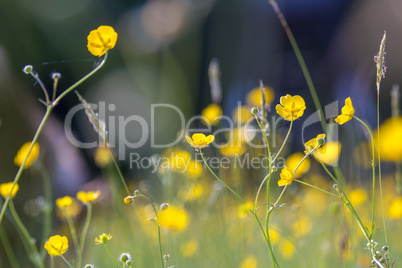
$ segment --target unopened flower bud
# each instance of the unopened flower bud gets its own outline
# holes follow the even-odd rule
[[[134,197],[136,197],[140,195],[140,191],[139,190],[135,190],[134,193]]]
[[[134,198],[132,196],[128,196],[124,198],[124,203],[126,204],[130,204],[134,203]]]
[[[169,204],[167,203],[162,203],[160,206],[160,210],[163,211],[169,208]]]
[[[27,65],[23,68],[23,72],[26,74],[28,74],[32,73],[33,69],[33,66],[31,65]]]
[[[389,247],[385,245],[385,246],[382,247],[382,249],[385,253],[386,252],[389,250]]]
[[[317,141],[319,145],[320,145],[324,144],[325,140],[323,138],[319,138],[318,141]]]
[[[253,107],[251,110],[251,113],[255,115],[258,114],[259,111],[257,107]]]
[[[96,267],[92,264],[87,264],[83,267],[86,268],[93,268]]]
[[[120,256],[120,261],[122,261],[122,262],[127,264],[127,261],[130,261],[132,258],[130,254],[128,253],[122,253]]]
[[[61,74],[57,72],[53,72],[51,76],[53,80],[57,80],[61,78]]]

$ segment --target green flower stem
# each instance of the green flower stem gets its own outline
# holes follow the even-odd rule
[[[274,267],[279,267],[279,265],[273,252],[273,251],[269,236],[269,232],[265,233],[264,229],[256,213],[256,209],[252,210],[251,208],[250,211],[253,215],[257,221],[266,241],[269,248],[270,255],[273,263]],[[238,194],[229,186],[216,175],[212,170],[206,161],[203,155],[201,148],[199,148],[199,151],[204,163],[212,175],[224,186],[232,193],[236,196],[237,199],[241,201],[244,205],[248,207],[246,203],[242,197]]]
[[[289,26],[283,14],[279,8],[275,0],[268,0],[270,4],[273,8],[290,42],[298,61],[306,81],[315,106],[320,115],[320,122],[325,134],[327,130],[325,118],[319,99],[317,95],[316,90],[305,62],[297,43]]]
[[[69,227],[71,235],[76,253],[77,263],[80,261],[80,249],[78,241],[76,229],[73,222],[71,217],[66,208],[63,208],[63,211],[67,220]]]
[[[53,101],[52,106],[56,106],[64,96],[71,92],[73,90],[78,86],[81,84],[95,73],[100,69],[102,68],[106,61],[108,56],[108,51],[106,51],[106,52],[103,59],[102,60],[93,70],[83,77],[78,81],[71,86],[62,93]]]
[[[89,227],[92,215],[92,205],[91,203],[87,203],[86,205],[87,207],[87,211],[86,218],[82,232],[80,238],[79,255],[77,256],[78,258],[78,267],[81,267],[82,255],[86,239],[88,228],[89,230]]]
[[[162,247],[161,234],[160,227],[157,210],[155,206],[151,200],[146,196],[141,194],[140,194],[137,196],[134,197],[140,197],[145,199],[152,207],[154,211],[156,220],[157,228],[158,232],[158,236],[159,250],[162,267],[163,268],[164,266],[164,261]]]
[[[51,268],[54,268],[54,258],[55,257],[51,256],[50,263]]]
[[[223,181],[214,173],[207,163],[203,155],[201,148],[199,148],[199,151],[202,159],[204,163],[212,175],[225,187],[234,195],[236,196],[238,200],[240,200],[243,204],[247,206],[246,202],[241,198],[239,194],[235,191]]]
[[[374,138],[371,130],[364,121],[363,121],[356,116],[354,114],[353,117],[354,118],[358,121],[367,129],[369,133],[371,138],[372,156],[372,164],[371,162],[372,167],[373,179],[372,200],[372,221],[371,232],[374,232],[374,228],[375,212],[375,151]]]
[[[380,192],[381,206],[382,214],[383,226],[385,239],[385,243],[388,244],[387,234],[386,227],[384,211],[383,199],[382,188],[382,184],[381,165],[381,158],[379,146],[377,150],[378,162],[379,180]],[[378,83],[377,90],[377,137],[377,144],[379,144],[380,140],[380,133],[379,128],[380,130],[379,114],[379,110],[380,106],[379,101],[380,96],[379,95],[379,85]]]
[[[19,265],[17,261],[11,246],[9,241],[7,235],[2,227],[0,227],[0,238],[4,248],[4,250],[12,268],[19,268]]]
[[[367,228],[365,227],[364,226],[360,218],[355,210],[353,206],[350,202],[345,192],[342,187],[337,180],[328,169],[323,162],[319,161],[322,166],[327,173],[333,180],[341,192],[343,198],[344,197],[345,198],[344,202],[351,212],[363,233],[368,242],[370,242],[372,234],[373,233],[369,234]]]
[[[311,184],[305,182],[297,179],[294,179],[294,181],[295,181],[302,184],[310,187],[315,189],[332,196],[338,199],[342,199],[341,200],[343,199],[339,196],[327,191],[320,188]]]
[[[52,189],[50,177],[48,172],[41,162],[38,161],[35,163],[42,175],[43,182],[44,188],[45,201],[44,212],[44,221],[42,238],[41,251],[40,250],[42,261],[46,256],[46,250],[44,247],[44,245],[47,239],[50,235],[52,228],[52,218],[53,204]]]
[[[105,244],[107,243],[103,243],[109,255],[116,265],[117,266],[121,268],[121,267],[114,257],[112,255],[108,248],[109,247]]]
[[[9,205],[11,213],[18,227],[22,233],[27,242],[28,242],[30,249],[31,252],[28,252],[28,254],[32,254],[32,259],[34,263],[35,266],[38,267],[44,268],[44,266],[37,248],[35,245],[34,239],[33,239],[24,225],[21,220],[17,213],[13,203],[14,202],[10,201]]]
[[[13,181],[13,186],[2,207],[0,214],[0,226],[1,224],[6,210],[9,204],[10,200],[10,196],[16,184],[18,183],[24,169],[27,160],[30,154],[35,143],[37,142],[38,138],[42,131],[44,126],[48,119],[54,107],[58,104],[61,99],[75,88],[89,78],[103,66],[107,58],[108,53],[106,52],[105,56],[98,66],[74,84],[67,89],[56,98],[51,104],[47,106],[46,112],[32,140],[31,145],[25,158],[23,162],[19,168],[15,177]]]
[[[293,113],[291,119],[289,129],[285,138],[280,148],[272,161],[274,163],[275,161],[282,151],[290,135],[290,131],[291,132],[294,120],[293,119]]]
[[[73,266],[67,261],[63,255],[64,254],[60,254],[60,256],[67,265],[71,268],[73,268]]]
[[[25,158],[23,162],[19,168],[17,173],[13,181],[13,186],[2,207],[0,214],[0,226],[6,210],[9,204],[10,200],[10,196],[16,184],[18,183],[24,169],[24,167],[28,157],[30,154],[35,143],[36,143],[39,136],[44,126],[44,125],[48,119],[53,108],[52,106],[48,106],[45,114],[36,132],[32,141],[26,157]]]
[[[264,138],[267,146],[267,150],[269,165],[269,171],[268,173],[263,180],[260,185],[255,198],[254,211],[255,216],[259,224],[261,225],[261,224],[256,214],[257,204],[260,191],[265,182],[266,181],[267,181],[266,192],[267,204],[269,204],[270,194],[270,181],[272,176],[273,168],[272,166],[273,162],[271,154],[270,149],[268,138],[259,120],[257,115],[255,113],[255,118]],[[275,268],[280,266],[276,259],[272,246],[270,242],[269,231],[269,222],[270,210],[269,206],[268,206],[266,218],[265,231],[266,238],[268,246],[270,251],[271,259]],[[264,231],[262,228],[262,232],[264,233]]]
[[[121,171],[116,160],[112,151],[109,146],[108,148],[112,157],[113,162],[116,169],[118,173],[120,179],[125,189],[127,195],[130,195],[130,191],[125,181],[124,176],[123,176]]]

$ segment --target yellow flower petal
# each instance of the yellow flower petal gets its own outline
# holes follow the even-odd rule
[[[87,38],[88,44],[87,42],[87,47],[90,53],[91,53],[95,56],[99,56],[99,57],[105,54],[107,50],[113,49],[115,45],[117,40],[117,34],[111,26],[100,26],[95,30],[91,31]]]
[[[27,155],[30,147],[31,147],[31,142],[27,142],[22,145],[22,146],[17,153],[17,154],[14,159],[14,161],[15,165],[20,166],[21,166]],[[40,149],[39,144],[36,142],[33,146],[31,151],[27,159],[25,164],[24,169],[28,168],[35,162],[39,155]]]
[[[288,167],[284,167],[281,171],[280,176],[281,179],[278,182],[278,186],[283,186],[290,185],[292,182],[294,178],[294,173]]]
[[[59,256],[65,253],[68,249],[68,240],[66,236],[55,235],[55,236],[50,237],[48,241],[45,243],[44,248],[49,252],[47,253],[51,256]]]
[[[219,105],[215,104],[210,104],[201,112],[202,120],[203,123],[207,125],[208,124],[209,124],[213,126],[218,124],[220,120],[223,113],[222,109]]]
[[[7,182],[9,183],[4,183],[0,184],[0,193],[5,199],[10,194],[11,190],[12,189],[12,193],[11,192],[10,198],[14,198],[19,189],[19,185],[17,184],[16,183],[13,189],[11,188],[13,187],[13,182]]]
[[[291,121],[293,116],[293,121],[299,118],[303,115],[306,108],[304,99],[300,96],[296,95],[292,96],[288,94],[286,96],[282,96],[280,99],[280,105],[277,105],[276,108],[277,113],[287,121]]]

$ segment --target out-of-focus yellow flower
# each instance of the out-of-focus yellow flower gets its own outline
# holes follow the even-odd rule
[[[379,142],[377,133],[374,134],[376,141],[375,141],[381,153],[381,158],[385,160],[392,161],[398,161],[402,159],[402,116],[398,117],[390,118],[385,121],[379,128],[380,134],[380,138]]]
[[[349,194],[349,200],[352,204],[352,205],[356,207],[364,203],[367,199],[367,194],[365,190],[361,188],[359,188],[352,190]]]
[[[296,249],[294,245],[287,240],[284,240],[284,241],[280,243],[279,248],[282,255],[284,259],[291,259],[295,253]]]
[[[28,153],[29,149],[31,146],[31,142],[27,142],[22,145],[22,146],[18,151],[14,159],[14,162],[16,166],[21,166]],[[39,143],[35,143],[32,148],[31,152],[28,157],[25,164],[24,169],[28,168],[35,162],[39,155],[40,149]]]
[[[278,114],[286,120],[291,121],[293,115],[293,120],[295,120],[299,118],[303,115],[306,108],[304,99],[302,97],[297,95],[293,96],[292,96],[288,94],[286,96],[282,96],[280,99],[280,106],[279,103],[276,107],[276,110]]]
[[[113,49],[116,43],[118,35],[117,34],[113,28],[114,27],[108,26],[99,26],[96,30],[92,30],[89,34],[87,38],[88,44],[87,42],[87,47],[90,53],[94,55],[95,56],[99,56],[99,57],[105,54],[107,50]]]
[[[110,150],[106,147],[99,147],[95,152],[94,157],[95,163],[100,167],[105,167],[114,161]]]
[[[62,219],[66,219],[67,217],[67,215],[72,218],[74,218],[77,216],[78,216],[82,209],[82,204],[75,199],[73,198],[71,198],[71,202],[72,201],[70,205],[66,207],[61,207],[57,206],[56,214],[58,218]]]
[[[197,178],[202,174],[203,170],[203,166],[199,163],[197,161],[191,160],[188,163],[188,168],[187,166],[186,174],[191,178]]]
[[[10,193],[11,192],[10,198],[14,198],[19,189],[19,185],[17,184],[16,183],[13,189],[13,182],[6,182],[8,183],[4,183],[0,184],[0,193],[4,198],[8,198],[7,197]],[[12,193],[11,191],[12,188]]]
[[[313,154],[317,152],[324,153],[326,152],[322,149],[321,145],[319,145],[319,140],[325,140],[325,134],[320,134],[316,136],[318,137],[312,139],[305,143],[305,149],[304,153],[306,154],[312,150],[316,147],[316,145],[317,147],[313,153]]]
[[[179,231],[183,230],[187,227],[188,223],[188,218],[187,213],[184,209],[180,208],[170,205],[169,207],[161,212],[158,219],[160,225],[170,230]]]
[[[323,162],[328,165],[332,165],[334,166],[338,164],[339,157],[341,150],[342,147],[340,142],[330,141],[329,141],[323,145],[320,150],[312,154],[318,160]]]
[[[223,156],[229,157],[240,156],[244,154],[246,152],[247,148],[245,144],[239,141],[235,141],[231,143],[224,147],[220,148],[220,151]]]
[[[207,146],[213,142],[214,140],[214,136],[212,135],[205,136],[204,134],[200,133],[196,133],[192,135],[192,137],[191,139],[189,136],[185,136],[187,141],[192,147],[197,148],[202,148]]]
[[[262,96],[261,89],[260,87],[256,87],[247,94],[246,98],[246,102],[249,106],[254,107],[261,107],[262,101]],[[265,103],[269,105],[273,102],[275,95],[274,90],[269,86],[263,86],[265,101]]]
[[[340,115],[334,120],[340,125],[342,125],[347,122],[351,120],[353,116],[355,111],[350,97],[348,97],[345,101],[345,106],[342,107],[341,111],[341,115]]]
[[[56,203],[57,207],[61,208],[65,208],[71,205],[73,201],[73,199],[69,196],[66,196],[56,199]]]
[[[182,256],[186,257],[190,257],[194,255],[197,252],[198,248],[198,241],[196,239],[192,239],[187,242],[187,243],[182,246],[180,250],[181,250]]]
[[[100,238],[96,237],[95,238],[95,244],[98,245],[104,243],[102,244],[106,244],[110,239],[111,241],[112,236],[109,234],[103,233],[98,237]]]
[[[392,218],[401,218],[402,216],[402,197],[397,197],[391,204],[389,207],[388,214],[389,217]]]
[[[281,179],[278,182],[278,186],[283,186],[290,185],[292,182],[294,178],[294,173],[288,167],[284,167],[281,171],[280,176]]]
[[[293,171],[304,157],[304,153],[303,155],[300,151],[289,156],[286,160],[285,164],[289,169]],[[300,177],[300,176],[308,171],[310,167],[310,160],[307,158],[303,160],[303,161],[298,168],[294,173],[294,178]]]
[[[79,191],[77,194],[77,199],[84,203],[91,203],[96,200],[99,196],[100,195],[100,191],[91,191],[87,192]]]
[[[203,186],[199,183],[195,184],[193,184],[184,189],[180,192],[180,194],[185,201],[191,201],[195,200],[203,195],[204,191]]]
[[[239,219],[244,219],[250,212],[250,208],[254,207],[253,206],[252,202],[248,201],[247,200],[246,205],[241,203],[238,207],[237,215]]]
[[[296,237],[302,237],[306,235],[311,231],[312,227],[312,223],[309,217],[302,215],[293,223],[292,228],[293,231]]]
[[[246,259],[241,262],[240,267],[241,268],[256,268],[257,266],[257,259],[253,256],[248,256]]]
[[[280,234],[276,231],[274,229],[270,228],[269,231],[269,235],[271,244],[274,245],[278,243],[280,236]]]
[[[209,105],[201,112],[202,119],[202,122],[207,125],[208,124],[212,125],[213,126],[217,125],[219,122],[223,113],[222,108],[218,105],[213,103]]]
[[[244,124],[248,122],[253,116],[250,111],[250,108],[245,106],[239,106],[235,108],[232,113],[232,117],[234,122],[240,124]]]
[[[47,251],[50,256],[59,256],[65,253],[68,249],[68,240],[66,236],[55,235],[55,236],[50,237],[48,241],[45,243],[44,247]]]

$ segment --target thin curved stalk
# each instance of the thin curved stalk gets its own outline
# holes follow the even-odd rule
[[[86,218],[83,229],[81,235],[80,239],[79,254],[77,257],[78,257],[78,267],[81,267],[82,255],[86,239],[87,233],[90,223],[92,215],[92,205],[91,203],[87,203],[87,213]]]

